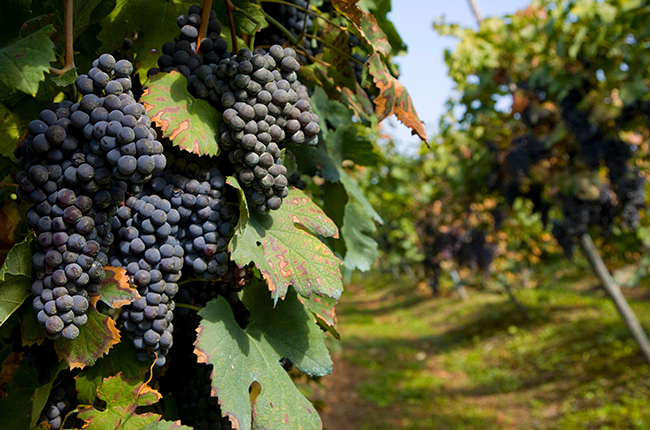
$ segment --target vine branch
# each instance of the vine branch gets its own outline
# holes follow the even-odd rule
[[[233,53],[238,53],[238,47],[234,22],[233,13],[236,9],[234,5],[231,0],[224,0],[226,7],[229,23],[231,34]]]
[[[347,57],[350,61],[353,61],[361,65],[364,65],[365,63],[359,60],[347,53],[341,50],[328,42],[317,36],[315,36],[308,34],[304,35],[310,38],[315,39],[325,46],[326,46],[342,54]]]
[[[262,7],[261,9],[263,14],[267,21],[268,21],[278,28],[281,32],[287,36],[289,40],[293,45],[297,45],[297,43],[296,39],[292,33],[278,21],[267,13]]]
[[[180,303],[175,303],[176,308],[177,307],[181,307],[186,308],[193,310],[197,312],[203,309],[201,308],[193,305]]]
[[[65,42],[64,47],[65,63],[63,69],[50,68],[50,73],[59,76],[74,68],[74,57],[73,44],[74,38],[73,15],[73,0],[64,0],[64,20]]]
[[[201,23],[199,29],[199,33],[197,42],[196,51],[199,52],[199,48],[202,40],[207,37],[207,31],[209,23],[210,18],[210,14],[212,7],[212,0],[203,0],[202,12],[201,19]]]
[[[282,4],[290,6],[321,19],[322,20],[338,28],[343,31],[347,31],[348,28],[335,23],[329,19],[322,16],[320,14],[306,8],[301,7],[293,3],[281,0],[258,0],[260,3],[263,2]]]
[[[303,26],[300,33],[298,37],[298,40],[299,44],[302,44],[302,42],[306,33],[307,25],[307,18],[306,16],[304,20],[303,18]],[[306,8],[309,9],[311,0],[307,0],[307,3]]]
[[[17,187],[18,185],[19,184],[10,183],[0,182],[0,187],[6,187],[8,188],[13,187]]]

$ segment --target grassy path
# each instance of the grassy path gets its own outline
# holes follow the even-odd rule
[[[324,389],[317,389],[310,398],[325,406],[322,414],[326,430],[428,429],[650,429],[650,370],[611,303],[600,290],[593,288],[596,280],[568,275],[561,276],[561,281],[515,292],[532,318],[527,321],[504,293],[470,291],[470,301],[462,302],[451,295],[439,298],[427,297],[405,281],[369,289],[358,283],[349,286],[339,308],[339,321],[344,340],[341,351],[335,355],[334,375],[323,378]],[[650,327],[650,302],[639,288],[630,302],[647,331]],[[374,279],[364,284],[377,286],[378,282]]]

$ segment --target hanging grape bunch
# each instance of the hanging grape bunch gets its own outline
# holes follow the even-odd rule
[[[296,78],[300,67],[294,49],[273,45],[268,52],[258,47],[254,52],[242,48],[235,56],[231,56],[218,33],[221,27],[213,10],[208,28],[209,36],[201,41],[199,48],[203,56],[196,54],[201,8],[195,5],[189,9],[188,15],[181,15],[177,21],[181,31],[178,42],[166,42],[163,47],[163,55],[158,59],[159,69],[150,69],[149,74],[178,71],[187,77],[189,91],[197,98],[207,100],[222,112],[224,121],[220,127],[219,146],[233,166],[237,177],[252,205],[259,213],[279,209],[289,191],[286,167],[282,166],[281,151],[284,143],[318,145],[319,117],[312,112],[310,97],[305,86]]]
[[[149,122],[143,107],[135,102],[130,91],[133,66],[126,60],[116,61],[111,55],[103,54],[94,64],[88,75],[80,75],[76,81],[77,88],[83,96],[78,103],[67,101],[53,104],[28,125],[29,136],[15,147],[15,155],[24,170],[17,175],[17,196],[35,203],[27,215],[28,223],[37,235],[36,252],[32,258],[37,277],[32,286],[34,308],[38,313],[38,321],[45,327],[48,338],[75,339],[79,334],[79,327],[86,323],[89,293],[97,293],[105,275],[103,267],[108,261],[107,253],[114,239],[108,220],[115,212],[124,199],[127,186],[125,171],[119,172],[119,165],[135,165],[134,169],[129,168],[129,179],[141,181],[147,178],[142,169],[154,171],[155,166],[138,164],[135,139],[150,142]],[[111,157],[111,151],[120,153],[118,158]]]

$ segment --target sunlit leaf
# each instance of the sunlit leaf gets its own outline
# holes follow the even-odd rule
[[[205,100],[196,99],[187,91],[187,80],[178,72],[160,73],[152,78],[147,84],[147,88],[144,92],[140,100],[147,110],[149,117],[163,130],[163,136],[169,138],[175,146],[198,155],[218,155],[220,152],[217,140],[221,118],[221,114]]]
[[[303,372],[314,375],[324,375],[331,371],[331,360],[324,343],[324,334],[313,321],[313,317],[298,300],[294,290],[289,290],[285,298],[274,307],[272,299],[262,281],[252,281],[244,290],[242,301],[251,314],[251,322],[244,330],[239,327],[226,300],[220,297],[212,301],[198,314],[203,318],[199,328],[195,351],[200,362],[214,365],[212,377],[212,396],[218,396],[222,411],[238,429],[321,429],[320,419],[314,407],[299,392],[279,361],[283,358],[288,358]],[[249,399],[249,388],[255,380],[261,385],[261,392],[252,405]]]

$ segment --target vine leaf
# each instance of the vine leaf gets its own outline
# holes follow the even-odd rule
[[[346,251],[343,263],[346,268],[350,270],[357,269],[361,271],[368,271],[371,265],[377,258],[379,254],[378,249],[378,245],[372,236],[377,230],[373,219],[368,216],[366,211],[361,204],[354,200],[349,200],[345,207],[343,225],[341,229],[341,233],[345,240]]]
[[[257,28],[258,23],[260,29],[268,27],[268,23],[265,18],[261,7],[257,4],[248,0],[231,0],[236,9],[233,11],[233,18],[235,26],[235,33],[239,35],[248,34],[254,34]],[[233,46],[230,39],[230,30],[228,25],[229,21],[228,14],[225,1],[218,1],[213,3],[213,8],[217,14],[217,18],[224,26],[222,33],[229,43],[229,46]]]
[[[317,323],[323,328],[332,334],[336,339],[340,340],[340,334],[336,327],[336,321],[335,308],[337,301],[331,297],[311,295],[308,299],[298,295],[298,300],[310,311],[315,318]]]
[[[151,78],[140,100],[146,109],[150,118],[162,129],[163,136],[169,138],[179,148],[198,155],[219,155],[220,151],[217,141],[221,119],[221,114],[205,100],[196,99],[187,91],[187,81],[183,75],[177,72],[160,73]]]
[[[125,269],[111,266],[104,266],[106,277],[102,284],[99,294],[101,300],[113,309],[117,309],[129,304],[140,297],[139,293],[131,285]]]
[[[379,53],[386,57],[388,57],[392,51],[392,48],[384,32],[380,27],[375,17],[371,13],[364,11],[360,22],[359,29],[364,38],[372,47],[374,51]]]
[[[143,382],[127,380],[122,373],[104,379],[102,384],[98,389],[98,397],[106,402],[106,409],[101,411],[91,407],[79,409],[78,418],[85,421],[83,428],[91,428],[95,430],[114,430],[118,428],[122,430],[141,430],[145,428],[158,429],[190,429],[177,422],[161,421],[161,416],[150,412],[142,414],[136,414],[136,407],[153,405],[161,399],[162,395]],[[157,426],[147,427],[157,423],[161,424]]]
[[[31,257],[31,243],[34,238],[34,234],[29,234],[24,241],[13,246],[7,256],[0,270],[0,326],[18,309],[29,295],[31,286],[31,270],[32,266]]]
[[[18,90],[35,97],[38,90],[39,84],[45,78],[44,73],[49,71],[50,63],[55,61],[54,45],[48,35],[54,31],[54,25],[49,25],[24,38],[16,41],[0,50],[0,82],[10,90]]]
[[[343,289],[340,270],[340,261],[316,235],[338,238],[338,227],[300,190],[292,189],[279,210],[266,214],[261,214],[254,211],[250,212],[248,222],[244,230],[236,232],[229,247],[233,260],[241,267],[254,262],[266,280],[276,302],[284,298],[291,284],[301,296],[308,297],[312,294],[325,295],[338,299]]]
[[[313,317],[298,300],[296,292],[291,288],[284,300],[274,305],[262,280],[253,280],[244,290],[242,301],[251,314],[251,321],[245,330],[240,328],[227,301],[221,297],[211,301],[198,313],[202,318],[198,333],[194,351],[201,363],[213,364],[212,385],[212,396],[218,396],[222,412],[229,417],[234,427],[241,430],[260,429],[321,429],[320,419],[314,407],[297,389],[279,362],[284,357],[289,358],[297,368],[307,374],[321,376],[331,372],[332,362],[324,342],[324,334],[313,321]],[[251,406],[248,389],[255,380],[261,385],[261,392]]]
[[[150,367],[148,363],[139,361],[136,354],[137,351],[131,342],[120,342],[105,356],[97,360],[96,365],[87,367],[75,377],[78,401],[83,405],[92,405],[97,397],[98,389],[101,385],[104,377],[115,376],[120,372],[125,379],[131,381],[143,379]]]
[[[87,366],[92,366],[101,357],[120,341],[120,335],[117,329],[115,320],[97,311],[97,303],[100,299],[110,306],[116,309],[140,297],[136,290],[130,287],[125,270],[121,268],[105,267],[107,276],[102,283],[102,287],[99,293],[90,297],[90,305],[87,312],[88,322],[79,328],[79,337],[73,342],[59,338],[55,340],[54,345],[57,355],[68,363],[71,369],[78,368],[82,369]]]
[[[59,372],[65,367],[65,363],[55,363],[50,370],[50,382],[46,384],[41,384],[36,367],[24,359],[24,353],[11,353],[2,364],[2,372],[0,376],[0,394],[5,393],[4,397],[0,395],[0,417],[2,417],[2,428],[13,429],[30,429],[35,425],[46,402],[53,384]],[[10,369],[11,373],[4,371]]]
[[[332,4],[338,9],[357,26],[360,26],[361,20],[363,16],[363,11],[357,6],[358,0],[332,0]]]
[[[357,81],[356,83],[350,63],[351,50],[347,31],[342,31],[335,27],[330,27],[331,31],[324,36],[329,43],[337,49],[329,49],[324,52],[323,60],[329,63],[327,71],[328,75],[337,83],[344,87],[356,89]]]
[[[426,142],[427,136],[422,122],[419,118],[406,88],[395,78],[390,73],[378,54],[374,53],[369,58],[367,62],[367,66],[371,75],[380,92],[374,101],[376,106],[376,113],[379,121],[384,119],[393,114],[405,125],[412,129],[412,134],[417,134],[422,140]]]

